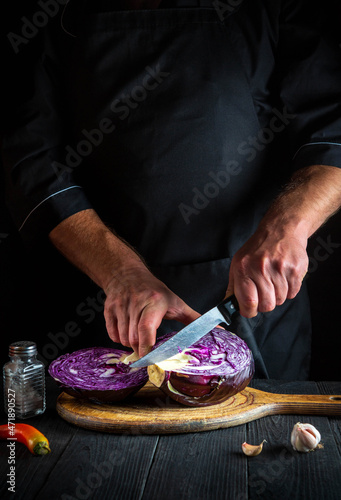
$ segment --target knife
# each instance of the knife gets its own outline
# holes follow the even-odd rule
[[[236,297],[233,295],[226,298],[215,307],[204,314],[179,331],[179,332],[146,355],[131,364],[130,368],[142,368],[165,360],[177,354],[193,344],[205,335],[215,327],[221,323],[230,325],[232,320],[232,316],[239,308]]]

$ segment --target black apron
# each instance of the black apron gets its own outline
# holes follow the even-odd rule
[[[233,14],[221,21],[214,8],[179,8],[133,11],[110,11],[110,2],[88,2],[73,13],[73,21],[68,23],[65,15],[64,26],[74,36],[74,50],[69,56],[68,89],[72,139],[68,149],[68,163],[77,166],[74,174],[101,218],[141,254],[152,271],[189,305],[200,312],[204,312],[223,298],[228,284],[229,265],[233,255],[255,230],[270,201],[279,188],[283,172],[278,171],[273,178],[265,178],[272,153],[271,146],[258,152],[253,159],[240,153],[240,146],[249,137],[256,137],[261,126],[243,68],[229,37],[233,22]],[[307,377],[310,337],[309,314],[306,295],[303,290],[297,299],[289,301],[271,313],[259,315],[251,320],[237,319],[230,329],[247,341],[255,356],[257,368],[256,376],[301,379]],[[158,333],[183,326],[165,321]]]

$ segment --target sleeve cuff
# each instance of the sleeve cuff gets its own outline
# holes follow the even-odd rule
[[[93,208],[86,196],[81,186],[73,185],[56,192],[47,197],[34,207],[27,215],[19,228],[19,232],[26,244],[32,245],[46,238],[50,231],[65,219],[78,212],[88,209]]]
[[[294,169],[296,170],[313,165],[324,165],[333,166],[341,168],[341,144],[334,142],[324,142],[313,142],[302,145],[295,154],[293,158]]]

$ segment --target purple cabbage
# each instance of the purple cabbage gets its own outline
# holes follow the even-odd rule
[[[129,352],[112,348],[95,347],[91,347],[76,351],[70,354],[66,354],[61,356],[52,362],[49,367],[49,373],[63,390],[72,396],[86,398],[92,401],[101,403],[110,402],[117,402],[136,392],[145,385],[148,379],[147,368],[136,369],[132,369],[120,359],[125,355],[130,354]]]
[[[79,350],[69,354],[62,355],[51,363],[49,367],[49,373],[64,391],[74,397],[85,398],[97,403],[110,403],[120,401],[135,393],[145,385],[148,379],[165,393],[177,402],[190,406],[207,406],[220,403],[244,389],[250,381],[254,373],[254,363],[252,354],[244,341],[236,335],[221,328],[215,328],[197,342],[180,354],[190,355],[188,359],[182,366],[167,370],[167,361],[146,368],[134,369],[123,362],[123,358],[131,352],[112,348],[92,347]],[[172,332],[158,339],[155,348],[176,333]]]
[[[245,342],[238,336],[221,328],[215,328],[190,347],[184,350],[182,354],[190,356],[183,366],[166,368],[170,360],[148,367],[149,380],[170,397],[178,402],[190,406],[207,406],[223,402],[228,398],[243,390],[247,386],[254,374],[254,362],[252,354]]]

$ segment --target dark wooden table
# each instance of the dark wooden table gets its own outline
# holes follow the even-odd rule
[[[15,456],[15,493],[8,492],[7,480],[9,451],[4,441],[0,446],[1,499],[50,500],[58,499],[65,500],[106,500],[193,500],[296,499],[341,500],[341,417],[284,415],[266,417],[237,427],[195,433],[167,435],[119,435],[97,432],[77,427],[60,418],[54,408],[59,391],[53,381],[47,378],[47,410],[43,415],[24,421],[40,429],[49,439],[52,452],[45,457],[35,457],[21,444],[17,442]],[[256,388],[270,392],[306,394],[341,394],[341,382],[287,382],[254,380],[251,385]],[[295,452],[290,445],[290,434],[294,424],[299,421],[312,423],[321,432],[324,448],[307,454]],[[241,450],[241,444],[245,441],[258,445],[264,438],[267,442],[261,454],[256,457],[246,457]],[[2,408],[2,423],[6,423],[6,416]]]

